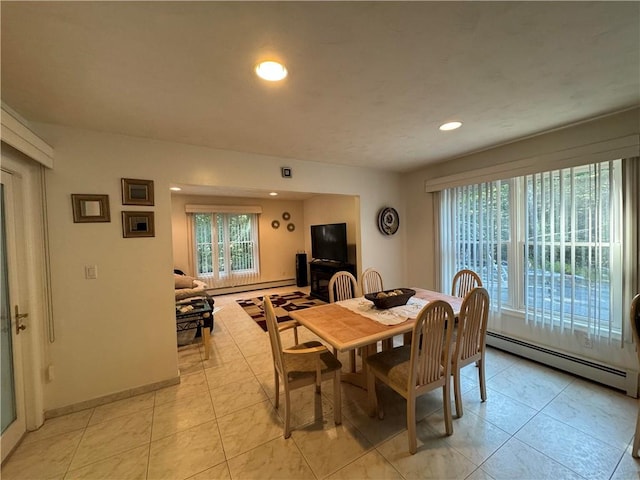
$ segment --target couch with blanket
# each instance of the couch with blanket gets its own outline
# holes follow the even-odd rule
[[[212,332],[214,324],[214,317],[213,313],[215,300],[206,292],[206,283],[205,283],[185,274],[180,270],[174,270],[176,313],[193,302],[203,300],[207,302],[211,309],[211,314],[204,318],[204,326],[208,328]],[[194,338],[202,336],[199,325],[194,332],[182,331],[178,333],[178,345],[184,345],[192,342]]]

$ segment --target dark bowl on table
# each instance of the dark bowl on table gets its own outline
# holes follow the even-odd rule
[[[386,309],[406,304],[411,297],[416,294],[415,290],[407,288],[400,288],[396,289],[387,290],[380,292],[376,292],[365,294],[365,298],[373,302],[377,309]]]

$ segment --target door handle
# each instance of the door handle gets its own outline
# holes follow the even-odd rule
[[[16,330],[16,334],[19,335],[21,331],[25,330],[27,327],[23,324],[21,320],[25,318],[28,318],[29,314],[27,313],[20,313],[18,305],[15,305],[15,312]]]

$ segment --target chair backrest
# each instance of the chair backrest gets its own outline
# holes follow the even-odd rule
[[[331,278],[328,285],[329,293],[329,299],[330,303],[360,296],[359,295],[359,290],[356,278],[350,272],[344,271],[337,271]]]
[[[362,274],[360,280],[360,288],[363,295],[368,293],[379,292],[384,290],[382,277],[378,270],[374,268],[367,268]]]
[[[408,390],[431,384],[440,380],[444,382],[449,380],[451,365],[451,341],[455,317],[451,306],[446,302],[438,300],[428,303],[419,313],[413,329],[413,339],[411,343],[411,352],[408,382]]]
[[[284,369],[283,350],[275,313],[273,306],[268,296],[264,296],[263,305],[272,352],[275,368],[282,374],[284,374]]]
[[[464,298],[473,288],[482,286],[482,281],[477,273],[468,269],[464,269],[457,272],[453,278],[451,295],[454,296]]]
[[[637,352],[639,363],[640,361],[640,294],[637,294],[632,300],[631,304],[630,315],[630,320]]]
[[[489,295],[486,289],[482,287],[475,287],[467,294],[462,303],[460,313],[458,320],[458,325],[455,351],[453,355],[459,362],[463,362],[468,359],[476,357],[484,351],[486,342],[486,336],[489,308]]]

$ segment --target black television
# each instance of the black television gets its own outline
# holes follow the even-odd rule
[[[313,260],[331,261],[343,263],[348,263],[348,257],[346,223],[337,223],[335,224],[311,225],[311,244],[312,256]]]

